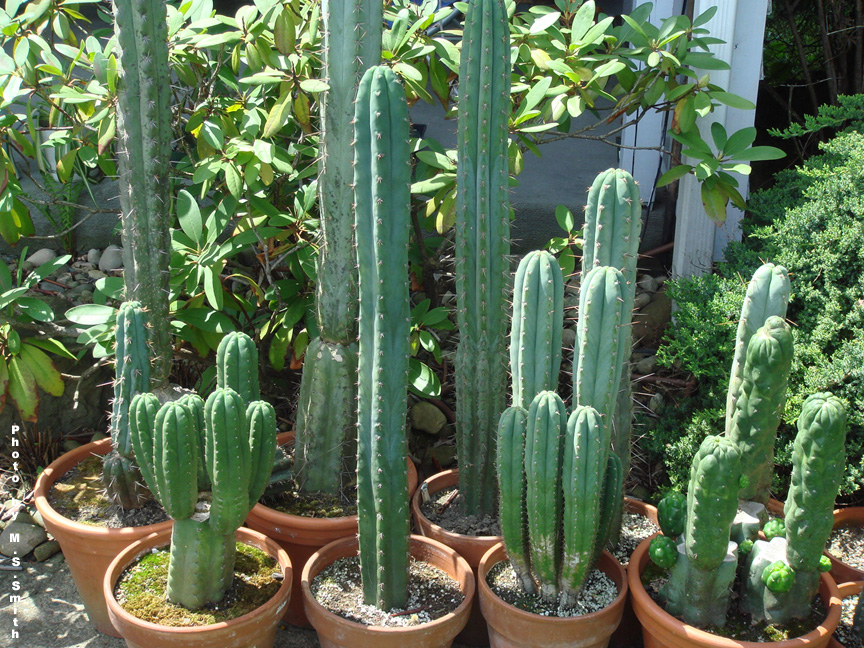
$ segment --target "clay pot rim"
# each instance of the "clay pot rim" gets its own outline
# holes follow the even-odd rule
[[[128,535],[147,535],[170,529],[173,523],[171,519],[161,522],[142,526],[113,528],[85,524],[68,519],[55,510],[48,501],[48,495],[56,482],[70,470],[92,456],[103,456],[111,451],[111,438],[106,438],[77,447],[62,455],[46,467],[38,477],[34,489],[34,503],[47,524],[52,524],[64,529],[71,533],[98,541],[100,539],[111,537],[118,539]]]
[[[302,570],[301,583],[301,591],[305,605],[312,605],[321,613],[325,614],[331,624],[348,629],[352,632],[362,632],[374,635],[385,635],[392,637],[398,634],[408,635],[426,630],[432,631],[445,626],[459,616],[463,616],[467,619],[475,595],[476,583],[472,569],[465,559],[454,550],[435,540],[421,535],[411,534],[409,540],[411,544],[427,544],[444,553],[453,555],[466,577],[466,584],[463,592],[464,598],[457,608],[447,614],[432,621],[415,626],[399,627],[373,626],[349,620],[334,613],[317,601],[311,591],[310,567],[321,560],[321,554],[348,544],[355,549],[359,548],[358,536],[345,537],[332,541],[314,553],[306,562]]]
[[[430,495],[452,486],[458,486],[458,469],[448,469],[435,474],[424,480],[415,491],[411,499],[411,507],[415,517],[422,518],[430,528],[443,537],[449,538],[456,542],[463,541],[467,539],[482,542],[502,542],[502,535],[474,535],[462,534],[450,531],[430,521],[422,512],[422,504],[421,499],[423,486],[427,485],[436,480],[445,480],[447,483],[434,490],[429,489]],[[453,483],[448,482],[453,479]]]
[[[153,533],[132,544],[115,557],[109,566],[103,579],[103,592],[110,614],[117,617],[123,624],[136,626],[149,631],[157,631],[167,634],[193,637],[207,632],[244,624],[266,613],[272,608],[286,603],[290,593],[293,569],[289,556],[277,543],[261,533],[241,526],[235,533],[237,540],[263,550],[271,557],[277,560],[283,572],[282,584],[275,594],[262,605],[248,613],[230,620],[201,626],[187,627],[167,626],[143,620],[131,614],[121,607],[114,596],[114,587],[120,575],[126,568],[152,549],[167,546],[170,542],[171,529]],[[245,541],[252,540],[258,542],[261,546]]]
[[[540,618],[553,625],[565,625],[578,619],[589,623],[617,607],[623,607],[629,588],[627,572],[616,558],[605,549],[602,554],[612,561],[620,576],[621,585],[618,589],[618,595],[610,604],[595,612],[571,617],[562,617],[544,616],[523,610],[508,603],[495,594],[487,582],[486,577],[489,571],[498,563],[507,560],[505,547],[503,540],[489,549],[482,558],[478,568],[478,590],[482,592],[484,597],[488,597],[493,599],[517,619],[528,620]],[[496,556],[500,552],[502,556]]]
[[[249,513],[273,526],[286,526],[303,531],[314,532],[340,532],[344,530],[350,533],[354,532],[358,524],[358,515],[323,518],[315,518],[291,514],[278,511],[257,502]],[[277,445],[284,445],[295,438],[295,431],[288,431],[277,434]],[[414,473],[416,478],[416,470],[409,458],[409,463],[414,469]],[[410,483],[410,467],[409,469],[409,485]]]
[[[837,588],[841,599],[858,594],[864,589],[864,580],[857,581],[851,581],[837,584]]]
[[[638,605],[642,612],[651,616],[672,634],[679,637],[686,638],[690,645],[700,644],[714,648],[786,648],[799,647],[826,637],[828,642],[833,634],[833,630],[840,621],[842,604],[837,587],[832,578],[826,572],[820,575],[821,585],[828,590],[828,609],[825,619],[813,630],[803,635],[786,640],[774,642],[756,642],[740,641],[706,632],[683,622],[668,613],[651,599],[641,582],[641,575],[645,568],[648,558],[649,538],[638,545],[631,557],[631,565],[636,565],[637,569],[628,570],[628,579],[634,603]]]

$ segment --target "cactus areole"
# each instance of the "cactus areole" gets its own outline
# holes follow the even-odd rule
[[[167,9],[164,0],[114,0],[116,35],[121,50],[117,96],[118,161],[126,299],[139,301],[149,315],[151,343],[154,357],[153,372],[154,389],[167,384],[172,355],[169,309],[171,198],[170,166],[171,144],[171,81],[168,63]]]
[[[470,3],[466,14],[460,66],[457,192],[455,239],[457,318],[460,340],[455,361],[457,403],[456,420],[461,500],[465,510],[477,514],[495,514],[495,433],[498,420],[506,405],[507,368],[506,364],[507,322],[505,312],[509,281],[508,121],[510,110],[510,50],[507,14],[503,0]]]

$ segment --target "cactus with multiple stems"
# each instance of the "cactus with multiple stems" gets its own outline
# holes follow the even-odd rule
[[[368,69],[359,85],[355,116],[355,145],[356,251],[359,270],[359,342],[357,422],[358,430],[357,485],[361,578],[366,603],[384,609],[403,605],[407,597],[409,528],[406,418],[409,357],[410,308],[407,281],[410,222],[410,154],[408,109],[404,91],[395,74],[388,67],[378,66]]]
[[[578,405],[568,418],[563,400],[553,391],[560,366],[561,341],[552,327],[560,329],[564,282],[553,257],[542,251],[524,257],[517,272],[511,345],[514,405],[503,412],[499,420],[497,466],[500,498],[499,509],[502,534],[510,560],[525,589],[566,608],[574,604],[606,541],[616,502],[620,497],[621,466],[610,453],[611,426],[605,424],[599,411],[589,405]],[[607,354],[612,354],[620,321],[621,275],[615,268],[597,267],[589,273],[583,288],[581,336],[590,346],[581,347],[583,372],[581,383],[587,399],[589,393],[612,410],[615,397],[609,393],[604,401],[598,397],[604,386],[612,393],[619,383]],[[540,368],[534,375],[526,370],[533,366]]]
[[[757,269],[749,283],[743,305],[736,336],[735,350],[727,395],[725,432],[727,436],[738,444],[744,463],[743,469],[746,479],[739,494],[740,499],[765,504],[768,500],[773,470],[773,447],[785,399],[786,385],[791,367],[792,347],[791,333],[780,323],[785,316],[791,290],[787,269],[767,262]],[[751,351],[751,341],[762,330],[755,349]],[[747,364],[752,352],[754,363]],[[763,398],[770,406],[765,408]]]
[[[295,481],[303,491],[335,494],[339,491],[344,458],[353,454],[356,421],[355,416],[357,357],[357,275],[353,249],[354,241],[352,124],[357,85],[364,71],[380,61],[383,17],[381,0],[322,0],[322,15],[324,23],[324,72],[328,85],[321,102],[321,172],[319,176],[319,196],[322,239],[317,268],[316,313],[321,336],[311,341],[306,351],[298,405],[295,446]]]
[[[642,226],[642,209],[638,187],[630,174],[622,169],[608,169],[597,176],[589,191],[585,214],[584,240],[582,263],[582,277],[586,276],[591,269],[597,266],[610,266],[619,270],[623,275],[622,305],[623,313],[618,341],[617,360],[621,364],[620,385],[616,397],[616,404],[612,426],[612,441],[613,449],[620,462],[625,476],[629,469],[632,419],[632,392],[630,382],[629,360],[632,341],[631,323],[635,297],[638,253]],[[615,520],[616,527],[620,525],[620,520]]]
[[[829,393],[815,393],[805,400],[798,421],[798,429],[793,448],[793,469],[789,492],[784,510],[786,529],[785,537],[777,537],[768,542],[757,540],[749,557],[743,607],[757,619],[783,623],[808,616],[811,601],[818,591],[820,571],[831,566],[822,553],[832,531],[834,502],[843,472],[847,415],[843,402]],[[788,588],[784,581],[778,589],[769,577],[779,562],[790,574]]]
[[[707,436],[703,441],[693,461],[687,497],[687,514],[683,542],[679,544],[677,560],[672,568],[665,591],[667,611],[682,618],[686,623],[697,626],[724,625],[737,565],[737,544],[729,541],[732,523],[737,511],[737,490],[741,475],[741,460],[736,445],[724,437]]]
[[[147,338],[145,315],[139,302],[124,302],[120,307],[116,317],[115,338],[116,342],[114,392],[110,422],[110,432],[113,449],[103,460],[103,482],[107,496],[111,502],[125,509],[139,508],[146,500],[147,494],[140,481],[141,474],[134,460],[129,420],[129,406],[135,394],[150,391],[150,355]]]
[[[117,40],[121,49],[117,95],[118,161],[126,299],[140,302],[149,317],[149,335],[153,358],[152,376],[153,388],[158,390],[167,385],[172,355],[169,310],[169,280],[171,205],[170,161],[172,135],[171,124],[171,81],[168,63],[167,13],[165,0],[115,0],[114,7]]]
[[[167,591],[168,601],[193,609],[220,601],[232,583],[235,555],[235,532],[266,488],[275,449],[275,413],[271,405],[262,401],[246,403],[235,388],[248,387],[248,383],[234,382],[241,373],[226,376],[223,364],[218,364],[219,385],[205,402],[197,395],[191,394],[159,406],[159,399],[151,393],[137,394],[129,408],[133,444],[148,486],[174,521],[171,541]],[[243,334],[231,334],[220,345],[220,356],[226,356],[230,344],[235,343],[241,355],[231,361],[238,367],[257,368],[257,350]],[[210,483],[209,514],[206,498],[199,502],[199,465],[203,461]]]
[[[507,14],[503,0],[470,3],[466,15],[460,67],[457,191],[455,238],[457,317],[460,339],[455,362],[455,375],[458,406],[456,414],[457,446],[460,468],[460,497],[466,511],[493,514],[495,506],[494,468],[496,423],[506,404],[507,369],[506,365],[507,323],[505,311],[509,280],[509,271],[508,122],[510,110],[510,50]]]

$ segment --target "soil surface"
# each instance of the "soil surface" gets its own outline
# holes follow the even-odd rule
[[[169,519],[161,505],[154,499],[148,500],[141,508],[127,510],[113,504],[106,498],[102,482],[102,458],[94,456],[85,460],[58,479],[49,493],[49,503],[59,514],[75,522],[110,528],[137,527],[163,522]]]
[[[563,608],[556,602],[545,601],[537,594],[526,593],[509,560],[502,560],[492,567],[487,576],[487,582],[494,593],[507,603],[526,611],[543,616],[572,617],[596,612],[611,604],[618,595],[618,590],[614,582],[598,569],[594,569],[588,577],[580,597],[575,606]]]
[[[461,511],[461,497],[455,487],[450,487],[437,492],[431,495],[429,500],[421,504],[421,511],[430,521],[448,531],[459,534],[473,536],[497,536],[501,534],[500,527],[496,518],[487,515],[481,516],[465,514]]]
[[[846,564],[856,569],[864,571],[864,527],[859,527],[855,528],[840,528],[832,531],[829,541],[828,552],[837,559]]]
[[[383,611],[376,607],[364,604],[358,556],[338,560],[318,574],[313,581],[311,589],[317,601],[334,613],[347,619],[367,625],[394,627],[413,626],[435,620],[455,610],[465,599],[457,582],[442,570],[423,562],[411,560],[409,566],[409,598],[404,608]]]

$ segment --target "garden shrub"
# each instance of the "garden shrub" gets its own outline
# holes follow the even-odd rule
[[[652,438],[652,450],[669,455],[663,458],[672,483],[686,480],[687,464],[676,459],[678,448],[695,446],[705,434],[720,432],[735,334],[735,326],[748,279],[763,260],[783,265],[791,272],[792,292],[787,318],[794,326],[795,356],[783,421],[778,434],[775,491],[782,494],[790,458],[795,422],[803,400],[812,392],[828,390],[847,401],[850,425],[847,437],[847,467],[841,493],[852,493],[864,484],[864,257],[864,134],[850,129],[822,145],[823,153],[808,160],[803,166],[777,174],[775,186],[753,195],[743,226],[746,235],[742,243],[733,243],[726,249],[727,263],[719,264],[715,275],[670,281],[670,295],[680,308],[658,357],[667,367],[676,362],[699,379],[698,393],[678,403],[673,416],[664,411]]]

